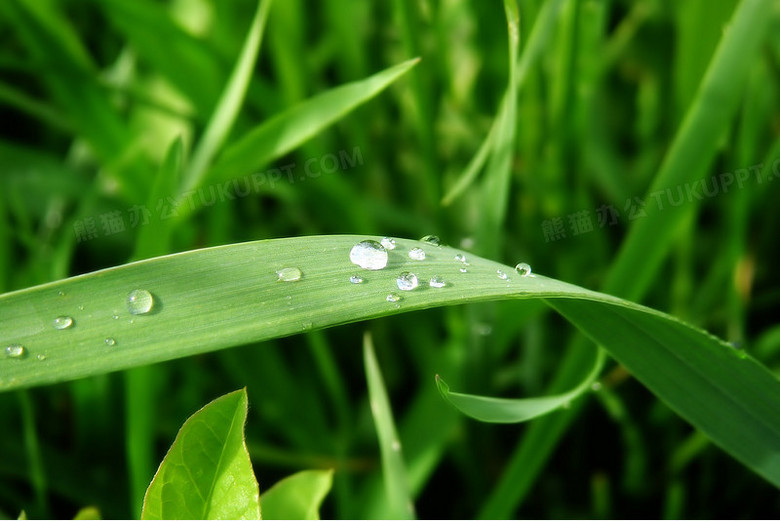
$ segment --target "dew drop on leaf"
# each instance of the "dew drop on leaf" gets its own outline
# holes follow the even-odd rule
[[[378,242],[371,240],[365,240],[357,243],[351,250],[349,256],[352,263],[357,265],[364,269],[373,270],[381,270],[387,266],[388,258],[387,250]]]
[[[128,294],[126,302],[129,312],[133,315],[140,315],[149,313],[154,305],[154,300],[152,295],[149,291],[142,289],[135,289]]]
[[[516,264],[515,269],[518,273],[519,274],[524,277],[531,275],[532,272],[531,267],[529,264],[523,262]]]
[[[433,246],[439,246],[441,245],[441,241],[439,237],[435,235],[424,235],[419,241],[424,242]]]
[[[437,275],[434,275],[429,281],[429,286],[433,288],[441,288],[446,286],[446,281],[441,277]]]
[[[381,244],[387,251],[394,250],[396,247],[396,243],[395,239],[389,237],[385,237],[381,240]]]
[[[5,347],[4,352],[5,357],[10,358],[16,359],[20,359],[26,357],[27,353],[26,349],[23,345],[19,344],[12,344]]]
[[[350,278],[350,283],[355,284],[361,284],[364,282],[364,278],[358,275],[352,275]]]
[[[403,291],[409,291],[413,290],[418,287],[419,282],[417,277],[414,273],[408,272],[403,272],[396,278],[396,283],[399,289]]]
[[[295,282],[301,280],[303,275],[301,270],[296,267],[286,267],[276,271],[277,280],[281,282]]]
[[[386,300],[387,302],[396,303],[403,299],[402,298],[401,296],[395,293],[391,293],[386,296]]]
[[[55,329],[60,330],[68,329],[72,326],[74,322],[71,316],[59,316],[54,319],[52,324]]]
[[[116,342],[114,338],[108,337],[104,339],[104,341],[107,346],[112,346],[116,345]]]
[[[502,280],[508,280],[509,278],[507,274],[503,271],[499,269],[496,273],[497,273],[498,278]]]
[[[425,260],[426,254],[424,250],[418,247],[413,247],[408,253],[409,258],[413,260],[420,261]]]

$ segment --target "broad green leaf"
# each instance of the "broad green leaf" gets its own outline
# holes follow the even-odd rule
[[[247,413],[247,400],[246,391],[242,389],[220,397],[199,410],[184,423],[148,488],[144,502],[142,519],[260,519],[259,491],[244,440],[244,425]]]
[[[315,520],[320,519],[319,512],[320,505],[332,487],[333,470],[308,470],[296,473],[281,480],[260,496],[263,519],[298,519]]]
[[[224,153],[216,162],[209,175],[211,180],[218,181],[250,173],[263,166],[273,159],[290,151],[342,117],[353,109],[371,99],[418,63],[419,59],[415,58],[384,70],[367,78],[331,89],[273,117],[244,136],[234,144],[227,147]]]
[[[535,398],[513,399],[498,398],[453,392],[442,378],[437,375],[436,380],[437,387],[444,398],[463,413],[480,421],[496,423],[520,423],[547,414],[563,407],[568,407],[573,400],[589,390],[601,371],[604,361],[604,350],[598,350],[593,368],[578,386],[568,392],[560,394]]]
[[[370,407],[377,433],[381,455],[383,476],[389,510],[384,516],[388,518],[411,519],[415,517],[414,505],[412,503],[405,464],[403,459],[401,443],[396,429],[391,407],[384,382],[374,350],[373,344],[370,334],[364,334],[363,348],[364,362],[369,394]]]
[[[387,268],[375,271],[363,270],[350,262],[349,251],[359,240],[381,238],[347,235],[276,239],[210,248],[150,259],[14,292],[0,296],[0,346],[21,346],[0,359],[0,390],[28,387],[133,367],[354,321],[439,306],[489,300],[543,298],[601,344],[665,402],[731,454],[775,484],[780,483],[780,383],[764,366],[706,333],[655,310],[540,275],[521,276],[505,265],[468,254],[468,272],[455,257],[461,250],[398,238],[397,248],[389,252]],[[154,302],[147,314],[130,314],[127,295],[136,288],[150,291]],[[395,280],[402,271],[413,271],[421,283],[414,291],[400,291]],[[302,272],[298,281],[280,281],[279,270],[295,267]],[[415,246],[426,250],[426,261],[410,260],[408,253]],[[58,315],[73,318],[72,326],[59,330],[53,326]],[[429,287],[426,282],[437,275],[447,283],[443,288]],[[350,284],[350,277],[358,272],[364,279],[363,284]],[[734,436],[735,425],[746,434],[739,440]],[[385,298],[392,292],[402,298],[394,303]]]

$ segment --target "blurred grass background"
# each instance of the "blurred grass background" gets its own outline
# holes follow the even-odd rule
[[[294,151],[257,170],[238,170],[192,194],[198,210],[177,218],[169,199],[153,191],[156,175],[174,139],[193,150],[232,71],[257,6],[251,1],[153,0],[6,0],[0,8],[0,290],[7,291],[123,263],[138,254],[140,233],[160,238],[143,251],[159,254],[248,240],[313,234],[360,233],[414,237],[435,233],[449,243],[509,263],[528,261],[536,271],[586,287],[600,288],[629,228],[670,208],[687,207],[659,272],[638,267],[637,279],[650,278],[642,302],[705,328],[779,370],[780,354],[778,259],[780,148],[780,6],[776,1],[758,55],[750,56],[735,112],[698,189],[682,185],[648,193],[738,1],[519,0],[519,55],[539,27],[537,58],[511,69],[505,10],[499,1],[397,0],[390,2],[277,0],[272,6],[245,102],[227,141],[234,142],[258,124],[312,96],[420,55],[422,62],[388,89]],[[261,489],[301,468],[335,468],[334,485],[322,516],[358,518],[383,515],[381,471],[361,358],[362,334],[370,329],[403,444],[419,517],[624,517],[753,518],[780,515],[778,491],[707,442],[616,365],[607,368],[600,390],[559,417],[569,416],[561,436],[541,431],[553,450],[543,465],[520,468],[522,484],[504,478],[510,456],[520,450],[545,453],[527,434],[529,426],[485,426],[460,416],[438,397],[432,376],[438,372],[467,392],[506,396],[542,395],[559,370],[574,329],[539,304],[518,302],[432,310],[340,327],[111,375],[0,396],[0,516],[71,517],[81,506],[97,505],[105,517],[136,517],[143,491],[180,425],[195,410],[222,393],[247,385],[250,401],[248,443]],[[494,132],[501,150],[458,196],[441,204],[490,134],[498,114],[508,114]],[[516,106],[503,104],[508,84],[516,86]]]

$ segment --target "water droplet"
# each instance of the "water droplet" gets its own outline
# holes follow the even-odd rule
[[[524,277],[531,275],[532,272],[531,267],[529,264],[523,262],[516,264],[515,269],[518,273],[519,274]]]
[[[303,275],[301,270],[296,267],[286,267],[276,271],[277,280],[281,282],[293,282],[301,280]]]
[[[116,345],[116,340],[110,337],[106,337],[104,341],[107,346],[112,346]]]
[[[392,439],[391,447],[393,451],[398,452],[401,450],[401,445],[399,440],[395,439],[393,441]]]
[[[81,311],[85,310],[84,309],[84,305],[79,305],[78,308]]]
[[[429,286],[435,288],[440,288],[445,287],[447,283],[440,277],[440,276],[436,275],[431,278],[429,282]]]
[[[149,291],[141,289],[135,289],[128,294],[127,299],[127,305],[129,312],[133,315],[140,315],[149,313],[153,306],[154,302],[152,294]]]
[[[389,237],[385,237],[381,240],[380,244],[388,251],[393,250],[396,248],[396,243],[395,239]]]
[[[461,267],[460,269],[459,267],[459,271],[462,273],[467,273],[468,271],[469,270],[465,267]]]
[[[397,277],[396,281],[398,288],[403,291],[409,291],[413,290],[418,287],[419,282],[417,277],[414,273],[408,272],[403,272]]]
[[[468,264],[467,261],[465,254],[459,253],[454,256],[455,260],[464,264]]]
[[[499,270],[496,271],[498,278],[502,280],[509,280],[509,278],[507,274],[503,271],[499,269]]]
[[[112,319],[117,320],[120,318],[118,314],[118,313],[115,312],[112,316]]]
[[[302,323],[302,330],[306,331],[311,329],[313,325],[312,322],[307,322],[309,321]]]
[[[358,275],[352,275],[350,278],[350,282],[353,284],[361,284],[364,282],[364,278]]]
[[[418,247],[415,247],[410,250],[408,254],[409,258],[413,260],[420,261],[425,260],[426,256],[426,254],[424,250]]]
[[[439,237],[435,235],[425,235],[419,240],[433,246],[439,246],[441,245],[441,241]]]
[[[599,391],[602,389],[602,385],[601,382],[597,381],[596,381],[591,384],[591,390],[595,392]]]
[[[386,296],[386,300],[387,302],[396,303],[402,300],[401,296],[395,293],[391,293]]]
[[[47,359],[47,355],[43,354],[39,354],[35,356],[38,361],[43,361]]]
[[[53,321],[53,327],[58,330],[63,330],[69,328],[73,325],[74,321],[73,321],[72,317],[66,316],[57,316]]]
[[[475,325],[475,330],[478,335],[483,336],[488,336],[492,334],[493,329],[491,324],[484,322],[480,322]]]
[[[388,254],[386,249],[378,242],[371,240],[365,240],[357,243],[351,250],[349,256],[352,263],[357,265],[364,269],[373,270],[380,270],[386,267],[388,260]]]
[[[59,296],[63,297],[67,294],[64,291],[60,290],[59,289],[58,294]]]
[[[20,359],[26,357],[27,351],[25,347],[20,344],[12,344],[5,347],[4,352],[5,356],[8,358]]]

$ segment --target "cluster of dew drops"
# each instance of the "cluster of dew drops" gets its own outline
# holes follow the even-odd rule
[[[127,294],[126,301],[126,305],[129,313],[134,316],[147,314],[151,312],[154,306],[154,297],[148,290],[142,289],[134,289]],[[28,348],[16,342],[5,347],[2,352],[5,358],[18,360],[27,358],[30,354]],[[52,319],[51,324],[52,328],[59,331],[66,331],[75,328],[76,322],[72,316],[66,315],[61,315]],[[107,346],[111,347],[117,345],[117,341],[112,337],[106,337],[102,342]],[[47,359],[47,354],[40,353],[35,356],[36,360],[42,361]],[[66,292],[60,291],[59,296],[64,297]],[[118,319],[119,315],[114,313],[113,318]],[[83,306],[79,306],[79,310],[83,310]]]

